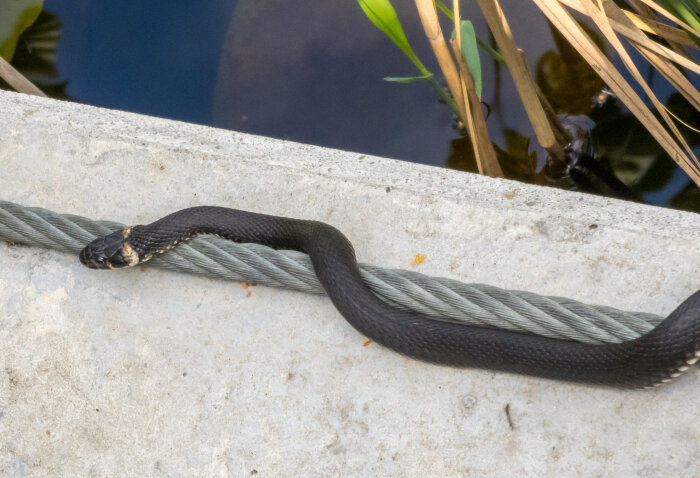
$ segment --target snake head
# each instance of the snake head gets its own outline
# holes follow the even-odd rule
[[[81,251],[79,257],[81,263],[87,267],[93,269],[109,269],[120,268],[134,265],[138,263],[139,259],[138,255],[128,243],[126,240],[132,228],[125,228],[94,240]]]

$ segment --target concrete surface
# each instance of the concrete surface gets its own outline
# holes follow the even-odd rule
[[[253,286],[249,297],[240,285],[153,270],[89,271],[74,258],[58,252],[0,245],[0,475],[7,476],[628,476],[700,476],[700,375],[697,366],[675,382],[650,391],[608,390],[478,370],[460,370],[423,364],[364,341],[324,298]],[[426,254],[420,272],[665,314],[700,286],[700,218],[695,215],[390,160],[3,92],[0,96],[0,197],[14,202],[93,217],[141,224],[188,205],[215,204],[268,213],[324,220],[342,229],[354,243],[360,260],[388,267],[410,268],[413,254]]]

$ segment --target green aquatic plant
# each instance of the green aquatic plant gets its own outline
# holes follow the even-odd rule
[[[411,47],[394,9],[389,0],[358,0],[358,3],[369,19],[397,45],[412,62],[421,74],[417,76],[403,77],[384,77],[385,81],[404,83],[408,83],[421,80],[429,80],[434,79],[433,73],[428,70],[419,59]],[[482,83],[480,60],[477,46],[487,53],[497,61],[503,63],[503,59],[499,52],[489,46],[476,36],[472,23],[468,20],[462,20],[460,24],[461,34],[461,51],[473,75],[479,98],[481,94],[481,87]],[[436,5],[450,20],[454,21],[454,14],[443,2],[437,0]],[[455,38],[455,31],[452,31],[452,38]]]
[[[657,4],[681,20],[676,22],[685,30],[695,43],[696,45],[700,46],[700,38],[697,36],[700,35],[700,2],[697,0],[656,0]]]
[[[438,7],[454,22],[455,28],[452,33],[450,43],[457,60],[457,66],[453,62],[438,23],[434,4],[417,6],[429,40],[435,52],[447,83],[447,90],[436,81],[433,74],[426,69],[415,54],[409,44],[399,20],[389,0],[357,0],[360,6],[371,21],[383,32],[409,57],[422,75],[411,77],[388,77],[384,80],[404,83],[419,80],[428,80],[440,97],[452,110],[473,139],[473,146],[479,171],[494,176],[503,176],[492,146],[488,140],[488,134],[480,105],[482,86],[481,68],[478,45],[487,46],[476,37],[471,21],[459,19],[459,11],[453,12],[438,0]],[[486,51],[502,62],[500,55],[489,47]]]
[[[700,186],[700,163],[677,125],[686,126],[658,100],[629,55],[622,40],[639,51],[644,58],[675,87],[696,110],[700,110],[700,92],[687,78],[686,71],[700,73],[700,67],[684,50],[689,47],[696,48],[700,45],[700,3],[696,0],[628,0],[623,9],[612,0],[532,0],[571,47],[585,60],[612,92],[631,112],[661,147],[696,184]],[[443,72],[450,94],[458,110],[458,116],[468,132],[474,151],[479,172],[493,176],[503,176],[488,136],[479,103],[482,82],[477,45],[484,47],[475,36],[471,24],[459,18],[459,0],[452,0],[452,11],[440,0],[414,0],[426,34]],[[506,65],[518,91],[539,143],[548,153],[550,160],[565,165],[569,160],[566,153],[572,138],[562,125],[556,113],[532,78],[511,33],[507,20],[497,0],[476,0],[499,48],[498,59]],[[368,17],[410,57],[417,60],[410,47],[389,0],[358,0]],[[626,69],[646,96],[645,100],[610,61],[590,30],[573,17],[567,8],[578,12],[590,18],[619,56]],[[453,55],[449,52],[437,18],[438,10],[450,17],[456,27],[451,40]],[[409,80],[434,78],[421,70],[423,75]],[[647,99],[655,108],[658,118],[647,104]],[[668,25],[669,20],[678,26]],[[659,14],[667,20],[661,21]]]
[[[12,60],[21,34],[30,26],[35,22],[42,10],[43,4],[43,0],[17,0],[15,1],[4,1],[0,2],[0,57],[4,58],[8,62]]]
[[[2,37],[3,53],[0,57],[0,88],[12,88],[19,92],[62,99],[71,99],[66,90],[67,82],[58,80],[59,75],[56,63],[56,55],[61,34],[61,24],[56,15],[41,10],[41,2],[23,0],[18,2],[0,2],[0,30],[11,34]],[[24,4],[25,8],[21,12],[15,9],[14,14],[17,20],[12,28],[2,30],[2,25],[7,26],[5,15],[9,13],[5,6],[9,4]]]
[[[443,102],[450,107],[454,114],[459,115],[459,111],[453,99],[445,89],[436,81],[432,72],[427,69],[419,59],[410,45],[396,13],[389,0],[358,0],[358,3],[364,12],[374,25],[378,28],[398,46],[401,50],[411,61],[421,74],[416,76],[388,77],[382,78],[386,81],[401,83],[409,83],[423,80],[428,81]]]

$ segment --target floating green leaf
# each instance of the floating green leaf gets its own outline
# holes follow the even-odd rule
[[[358,0],[359,4],[369,19],[397,45],[411,60],[423,75],[431,75],[414,53],[407,39],[394,9],[388,0]]]
[[[419,76],[407,77],[384,77],[383,80],[386,81],[391,82],[406,83],[410,83],[415,81],[426,80],[431,79],[433,76],[432,72],[424,75]]]

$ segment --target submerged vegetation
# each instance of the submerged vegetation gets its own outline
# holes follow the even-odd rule
[[[440,0],[414,0],[426,35],[443,73],[446,87],[440,85],[414,54],[389,0],[357,0],[367,17],[409,57],[422,75],[414,77],[384,79],[401,82],[427,80],[453,112],[467,137],[479,173],[502,178],[515,165],[507,163],[515,159],[520,165],[528,163],[532,182],[542,182],[542,175],[535,171],[526,138],[506,134],[506,151],[493,144],[486,128],[481,99],[482,82],[478,45],[496,61],[506,66],[517,89],[540,146],[547,151],[546,181],[578,183],[578,189],[635,199],[635,192],[617,176],[636,169],[641,182],[655,181],[646,174],[654,171],[653,162],[647,158],[655,152],[664,152],[700,187],[700,164],[691,147],[698,144],[697,112],[700,108],[700,95],[687,76],[700,74],[700,67],[686,51],[699,48],[699,3],[683,0],[630,0],[616,3],[611,0],[532,0],[549,21],[558,52],[551,51],[540,60],[534,80],[511,33],[508,21],[497,0],[476,0],[490,30],[498,51],[478,39],[470,22],[460,17],[459,0],[453,0],[451,9]],[[660,102],[626,50],[630,45],[677,90],[666,106]],[[617,127],[623,124],[599,124],[589,131],[570,121],[571,115],[587,114],[596,95],[601,107],[612,113],[618,122],[627,122],[622,135]],[[603,38],[610,44],[636,83],[636,90],[608,59]],[[627,162],[624,148],[645,144],[646,165]],[[438,12],[443,13],[453,31],[447,40],[442,32]],[[577,18],[583,17],[593,23],[603,37]],[[640,88],[651,106],[637,93]],[[621,101],[629,113],[616,106]],[[641,131],[636,126],[633,117],[642,125]]]

